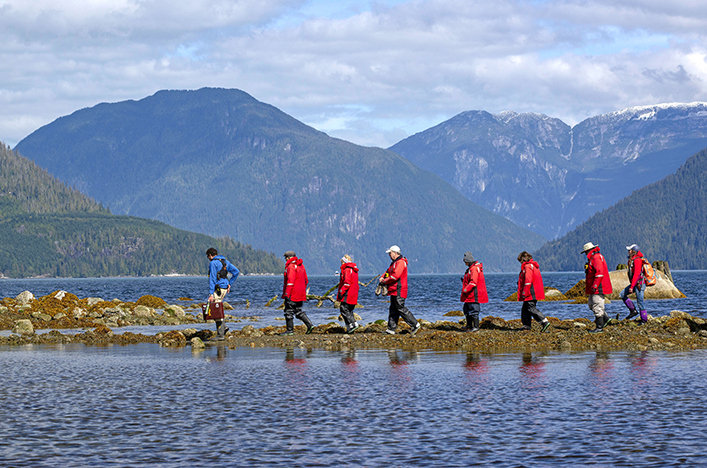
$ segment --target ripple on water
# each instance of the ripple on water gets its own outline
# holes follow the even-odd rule
[[[186,349],[164,349],[154,344],[98,348],[81,346],[0,348],[4,372],[0,398],[0,465],[27,466],[128,466],[142,464],[157,466],[461,466],[476,465],[512,466],[585,465],[622,466],[697,466],[707,454],[703,440],[703,403],[707,396],[707,352],[586,352],[574,354],[498,354],[417,352],[376,350],[335,352],[301,349],[234,349],[213,346],[198,354]]]

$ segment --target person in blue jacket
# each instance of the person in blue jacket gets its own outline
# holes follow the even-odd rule
[[[240,273],[238,269],[223,256],[218,254],[217,250],[212,247],[205,252],[209,260],[209,293],[208,302],[222,302]],[[214,341],[223,341],[225,338],[225,334],[228,330],[224,323],[224,320],[215,320],[217,335],[211,339]]]

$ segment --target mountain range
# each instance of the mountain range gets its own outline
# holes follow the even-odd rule
[[[584,244],[590,241],[599,246],[611,268],[620,263],[626,263],[627,251],[625,247],[636,243],[649,261],[666,260],[672,269],[707,269],[707,150],[702,150],[687,159],[676,172],[657,182],[637,190],[614,205],[596,214],[566,235],[541,247],[533,256],[545,270],[581,270],[587,258],[579,252]]]
[[[434,173],[421,169],[391,150],[363,147],[330,137],[239,90],[205,88],[194,91],[162,91],[141,100],[97,105],[61,118],[41,128],[22,140],[15,149],[61,180],[107,206],[113,213],[156,219],[182,229],[218,236],[226,236],[278,254],[294,249],[312,272],[329,273],[339,268],[341,255],[351,253],[363,271],[380,272],[389,263],[385,250],[392,244],[400,245],[413,273],[463,271],[463,252],[470,250],[492,271],[516,270],[518,251],[537,249],[544,241],[543,237],[475,204]]]
[[[539,114],[507,112],[493,114],[483,111],[464,112],[436,126],[405,139],[390,148],[422,168],[434,172],[451,184],[472,201],[552,240],[568,232],[597,212],[609,207],[635,190],[659,180],[675,171],[691,155],[707,146],[707,103],[687,104],[667,104],[631,108],[589,118],[572,127],[558,119]]]
[[[237,265],[245,273],[279,273],[283,266],[282,260],[274,254],[257,250],[228,238],[214,238],[201,234],[180,230],[161,222],[128,216],[116,216],[94,200],[74,189],[68,187],[32,162],[0,143],[0,276],[9,277],[58,276],[62,277],[163,275],[172,273],[191,274],[205,274],[208,263],[205,254],[207,248],[214,247]]]

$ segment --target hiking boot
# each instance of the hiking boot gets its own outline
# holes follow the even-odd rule
[[[356,332],[354,331],[360,328],[360,326],[358,323],[354,323],[354,325],[345,333],[350,334]]]
[[[479,331],[480,329],[481,328],[474,327],[473,328],[465,330],[466,332],[470,333],[474,333]]]
[[[628,316],[624,319],[627,320],[629,320],[639,315],[637,311],[635,309],[631,309]]]
[[[547,321],[542,324],[542,326],[541,333],[545,332],[549,327],[551,322]]]
[[[527,331],[531,330],[531,327],[529,326],[524,325],[519,328],[515,330],[517,331]]]
[[[415,328],[410,330],[410,335],[415,335],[421,328],[421,326],[419,322],[416,324]]]
[[[279,334],[279,336],[293,336],[295,332],[288,330],[285,331]]]
[[[386,334],[388,334],[392,335],[396,334],[395,330],[387,329],[383,332]]]

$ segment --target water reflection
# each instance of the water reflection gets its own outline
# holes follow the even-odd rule
[[[287,349],[207,347],[195,360],[189,349],[165,349],[153,344],[99,348],[77,346],[10,348],[0,349],[3,372],[0,403],[0,466],[268,466],[502,466],[700,466],[707,455],[703,434],[704,403],[707,399],[707,350],[681,353],[653,352],[616,352],[504,354],[412,352],[403,350],[354,350],[330,351],[292,347]],[[223,395],[223,402],[209,405],[203,397],[214,394]]]

